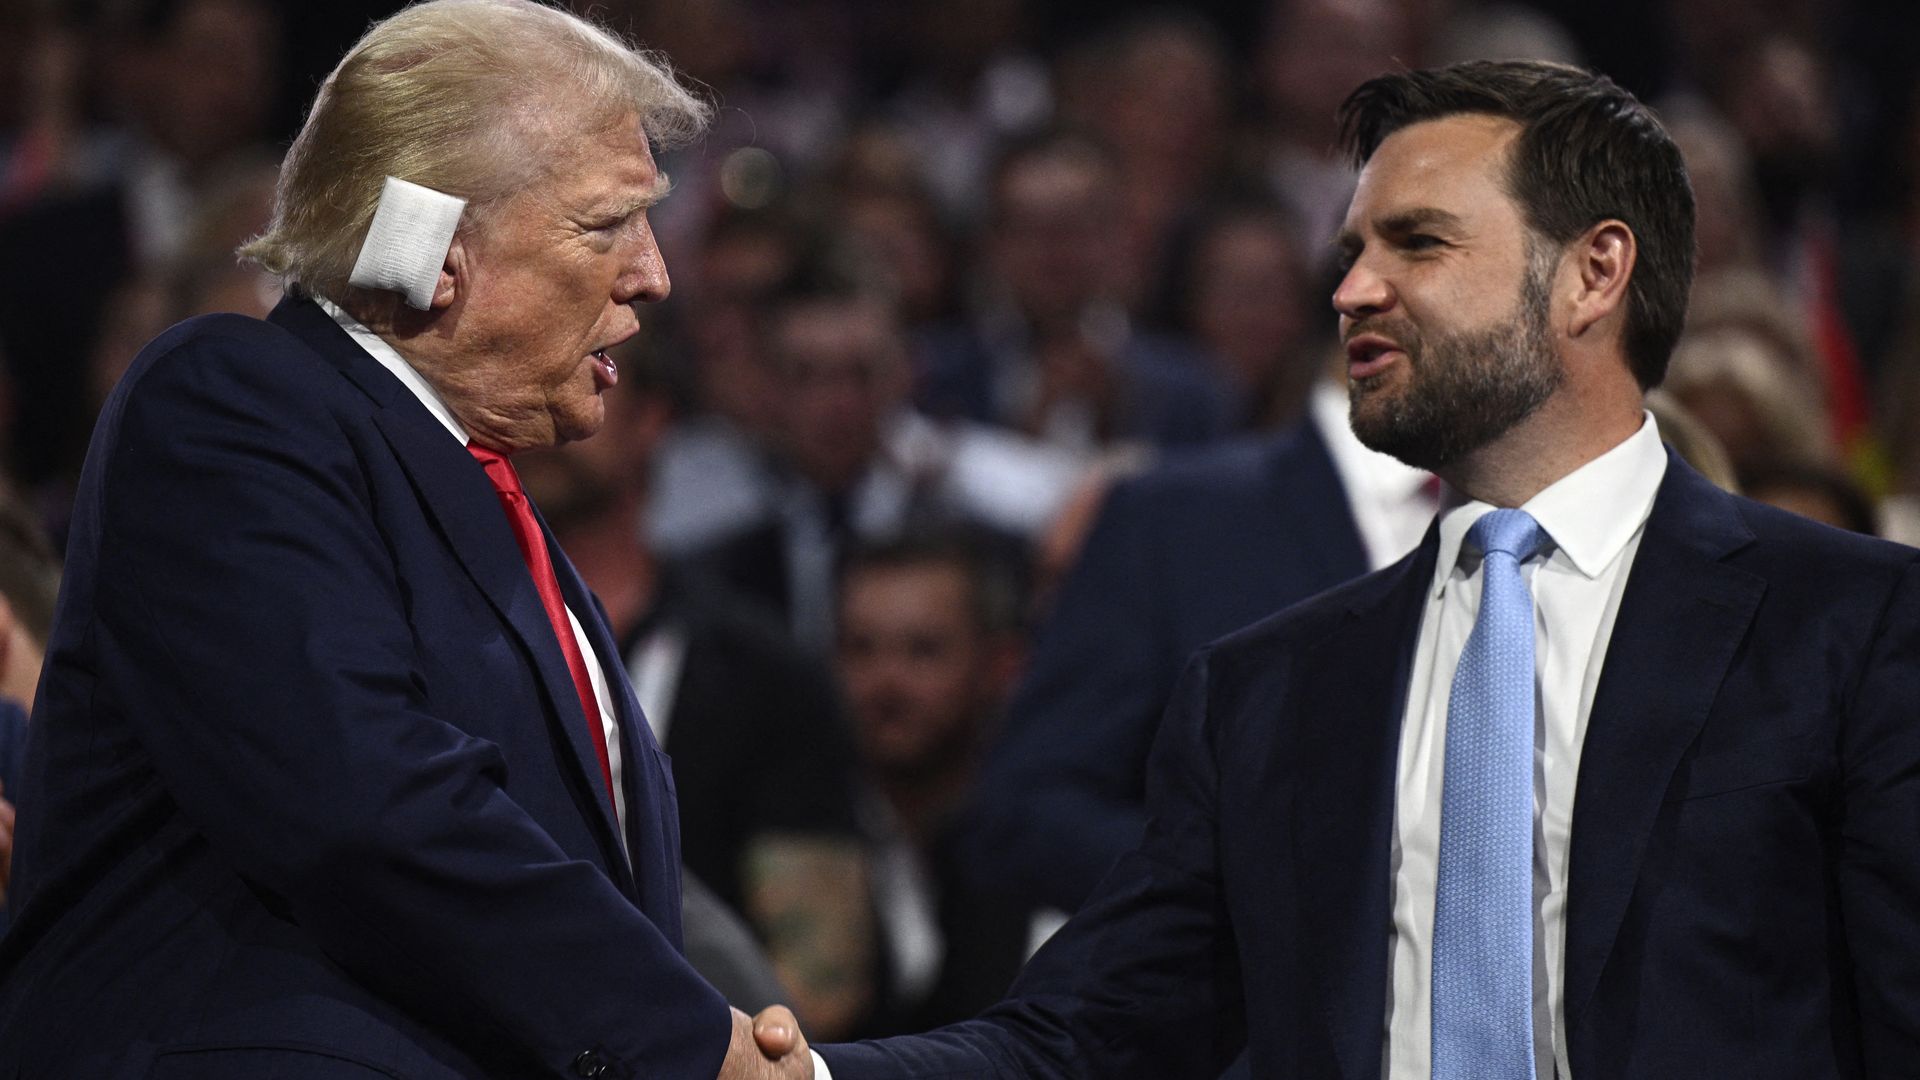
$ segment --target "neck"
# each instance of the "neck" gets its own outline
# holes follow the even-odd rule
[[[973,782],[975,771],[973,758],[969,755],[958,763],[940,771],[880,776],[878,786],[881,794],[892,808],[904,831],[916,847],[928,848],[964,800]]]
[[[1534,413],[1492,443],[1435,472],[1449,485],[1466,496],[1499,507],[1519,507],[1546,488],[1627,440],[1643,424],[1643,398],[1636,383],[1626,392],[1618,385],[1582,389],[1572,381]]]

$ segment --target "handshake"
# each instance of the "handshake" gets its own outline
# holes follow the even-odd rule
[[[812,1080],[815,1074],[812,1055],[792,1012],[785,1007],[775,1005],[750,1018],[738,1009],[732,1009],[732,1038],[717,1080]]]

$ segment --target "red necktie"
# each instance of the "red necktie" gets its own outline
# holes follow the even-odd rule
[[[544,537],[514,468],[505,456],[470,442],[468,450],[481,463],[500,500],[568,666],[589,727],[609,796],[613,794],[610,758],[598,703],[579,644],[570,623]]]

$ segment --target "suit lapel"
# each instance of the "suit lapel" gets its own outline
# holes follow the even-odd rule
[[[1344,1076],[1351,1080],[1378,1077],[1387,988],[1387,943],[1391,914],[1390,865],[1398,747],[1412,662],[1438,547],[1437,530],[1431,528],[1419,549],[1380,576],[1350,606],[1343,623],[1297,665],[1314,676],[1302,681],[1302,698],[1293,714],[1304,719],[1301,735],[1280,749],[1296,758],[1288,767],[1300,777],[1297,798],[1289,813],[1303,918],[1308,926],[1302,949],[1313,958],[1322,993],[1320,1002]]]
[[[643,910],[666,930],[669,917],[677,927],[679,915],[679,896],[661,894],[662,884],[631,867],[667,867],[666,888],[678,882],[679,859],[670,846],[678,834],[677,811],[667,794],[671,789],[654,749],[655,744],[625,670],[624,662],[597,603],[541,518],[551,552],[555,552],[556,575],[566,602],[578,614],[607,682],[615,709],[622,770],[621,783],[626,806],[627,879]],[[598,778],[598,762],[593,760],[594,777]]]
[[[1568,1030],[1575,1030],[1615,944],[1658,813],[1680,760],[1704,724],[1720,684],[1758,606],[1765,584],[1720,560],[1753,539],[1731,499],[1672,456],[1626,584],[1591,711],[1579,769],[1571,834],[1563,1009]]]
[[[348,336],[329,316],[309,301],[285,299],[269,318],[293,332],[338,366],[380,406],[373,418],[428,511],[445,535],[449,548],[493,608],[501,615],[531,659],[536,677],[559,721],[560,736],[571,751],[579,801],[592,805],[604,862],[617,881],[627,877],[612,808],[604,792],[597,755],[572,677],[497,496],[480,466],[413,394]],[[558,549],[542,522],[550,552]]]

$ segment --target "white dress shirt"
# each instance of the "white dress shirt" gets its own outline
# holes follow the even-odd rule
[[[1364,446],[1350,428],[1348,395],[1342,384],[1324,378],[1315,385],[1308,400],[1309,417],[1323,436],[1361,537],[1370,569],[1379,569],[1400,559],[1420,543],[1440,503],[1439,486],[1431,473],[1404,464],[1397,459]]]
[[[1569,839],[1581,747],[1621,596],[1668,459],[1650,414],[1637,433],[1541,492],[1524,506],[1552,539],[1549,549],[1521,566],[1534,598],[1536,686],[1534,889],[1535,914],[1534,999],[1536,1076],[1569,1080],[1562,1005],[1564,940]],[[1415,653],[1399,752],[1391,865],[1393,913],[1389,942],[1389,975],[1384,1076],[1389,1080],[1423,1080],[1430,1075],[1432,940],[1439,849],[1446,719],[1454,671],[1476,617],[1481,593],[1480,553],[1462,549],[1467,530],[1492,507],[1477,500],[1449,510],[1441,517],[1438,559]]]
[[[324,298],[314,297],[315,302],[375,360],[396,377],[463,446],[470,444],[469,436],[440,395],[391,345],[337,306]],[[617,717],[605,673],[577,614],[568,605],[567,612],[570,625],[587,668],[607,747],[621,847],[626,850],[626,806],[622,784],[623,766]]]

